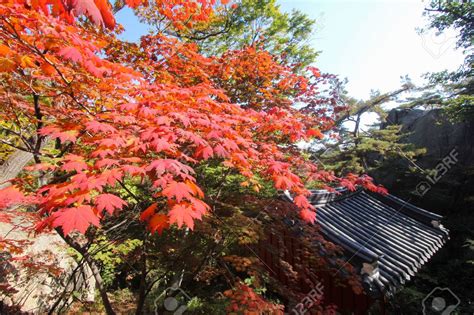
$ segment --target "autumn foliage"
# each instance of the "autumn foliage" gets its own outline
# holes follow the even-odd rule
[[[205,187],[198,180],[200,167],[207,164],[220,167],[240,176],[240,185],[258,192],[263,182],[272,182],[275,189],[291,191],[301,219],[310,222],[316,221],[316,210],[308,203],[306,182],[328,188],[340,185],[353,189],[358,185],[383,192],[368,177],[351,175],[341,179],[323,170],[302,153],[299,146],[301,142],[320,139],[332,128],[334,119],[341,108],[331,95],[321,91],[329,78],[313,66],[299,73],[277,56],[271,55],[258,44],[227,52],[219,56],[203,56],[197,45],[160,33],[143,36],[139,43],[129,43],[116,38],[123,26],[116,25],[111,6],[106,0],[34,0],[0,0],[0,109],[1,131],[10,136],[0,144],[33,154],[32,162],[8,187],[0,191],[0,222],[10,222],[13,208],[19,205],[30,210],[29,217],[35,221],[34,232],[56,229],[63,237],[98,230],[107,219],[127,213],[126,218],[160,235],[173,227],[194,229],[198,221],[211,212],[211,205],[220,200],[210,200]],[[212,13],[216,1],[147,1],[127,0],[114,5],[115,10],[124,5],[134,9],[149,5],[175,29],[192,28],[194,23],[205,23]],[[263,311],[281,312],[280,306],[266,302],[247,285],[240,284],[226,293],[232,301],[228,311],[236,311],[236,303],[245,304],[247,314]],[[15,244],[2,240],[4,248],[15,248]],[[220,1],[219,5],[232,5],[227,1]]]
[[[339,179],[310,162],[300,154],[296,144],[322,135],[331,125],[334,109],[315,110],[319,72],[310,68],[306,75],[297,75],[287,66],[278,63],[276,58],[256,47],[249,47],[241,51],[230,51],[218,57],[203,57],[194,44],[186,44],[160,34],[144,36],[139,45],[122,42],[112,33],[95,28],[87,22],[78,22],[75,18],[85,16],[96,25],[113,29],[115,25],[110,5],[102,1],[2,1],[0,7],[0,75],[3,81],[0,89],[1,119],[19,124],[17,135],[22,142],[18,149],[34,153],[36,163],[28,168],[32,173],[14,182],[16,186],[1,193],[0,204],[6,206],[18,201],[34,204],[38,211],[38,232],[47,227],[61,228],[65,235],[76,229],[84,234],[90,226],[99,226],[102,218],[127,209],[136,201],[129,189],[133,186],[146,187],[153,200],[141,216],[152,231],[160,232],[171,224],[192,228],[210,210],[205,201],[205,194],[196,181],[194,166],[211,158],[245,176],[249,185],[254,184],[256,175],[274,181],[275,188],[292,191],[305,221],[315,221],[315,212],[305,197],[308,193],[304,183],[311,180],[329,183],[339,181],[348,188],[361,183],[373,189],[378,189],[366,178],[351,177]],[[210,12],[213,1],[163,1],[154,3],[171,22],[190,27],[193,20],[204,20]],[[52,179],[36,186],[38,176]],[[130,7],[146,4],[127,0]]]
[[[231,303],[227,309],[228,314],[234,315],[239,314],[249,315],[256,314],[265,314],[265,313],[278,315],[283,314],[283,305],[275,305],[267,302],[263,299],[248,286],[241,283],[236,283],[235,289],[224,292],[224,295],[230,299]]]

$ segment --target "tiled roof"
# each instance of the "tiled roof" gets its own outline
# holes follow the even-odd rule
[[[317,220],[323,234],[326,238],[344,248],[352,265],[359,267],[367,293],[377,297],[380,293],[389,294],[412,277],[422,265],[442,247],[449,237],[448,232],[440,223],[442,217],[417,207],[391,195],[382,196],[361,190],[354,192],[339,190],[338,194],[325,191],[314,191],[309,201],[317,207]]]

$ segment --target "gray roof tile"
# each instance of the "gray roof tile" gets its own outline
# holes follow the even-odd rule
[[[366,289],[369,293],[376,295],[381,293],[390,294],[399,286],[411,279],[424,263],[438,251],[449,238],[448,232],[439,222],[443,217],[419,208],[391,195],[384,196],[360,190],[352,193],[340,188],[337,193],[330,193],[326,191],[313,191],[309,201],[317,207],[317,222],[320,226],[323,234],[326,238],[344,248],[348,256],[356,259],[351,259],[351,264],[355,260],[373,264],[378,267],[373,274],[363,275]]]

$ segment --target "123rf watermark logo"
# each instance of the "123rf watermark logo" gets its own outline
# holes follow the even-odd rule
[[[458,307],[460,303],[460,299],[448,288],[444,288],[436,287],[423,299],[422,303],[423,311],[423,315],[449,315]]]
[[[431,31],[424,31],[420,33],[423,49],[435,59],[439,59],[447,52],[455,47],[456,43],[456,36],[443,33],[439,33],[439,34],[435,32],[430,30]]]
[[[457,34],[453,31],[445,30],[442,32],[437,32],[433,30],[428,30],[424,29],[419,33],[424,50],[429,54],[435,59],[439,59],[444,55],[450,50],[453,50],[456,46],[457,38]],[[450,5],[461,6],[468,3],[474,0],[450,0],[444,1],[438,0],[436,6],[434,4],[433,7],[438,7],[440,8],[446,5]]]
[[[417,184],[415,192],[418,195],[422,197],[431,189],[432,185],[436,184],[458,161],[458,156],[459,154],[455,148],[450,151],[448,155],[443,158],[441,162],[437,164],[435,168],[433,173],[425,177],[426,181],[422,181]]]
[[[317,303],[320,303],[323,297],[323,290],[324,288],[322,284],[318,282],[316,286],[305,296],[303,300],[294,307],[291,311],[290,315],[303,315]]]
[[[174,285],[164,290],[154,301],[155,311],[155,315],[170,314],[176,315],[180,315],[184,313],[187,309],[187,304],[192,298],[183,290],[177,285]],[[164,311],[159,311],[164,309]]]

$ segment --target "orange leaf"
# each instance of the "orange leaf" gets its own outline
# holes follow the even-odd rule
[[[141,221],[145,221],[149,219],[154,213],[155,215],[155,211],[157,207],[157,203],[154,203],[151,205],[141,213],[140,218]]]
[[[115,26],[116,22],[111,10],[110,6],[107,0],[94,0],[95,3],[100,12],[105,26],[109,29],[113,30]]]
[[[125,1],[127,5],[128,6],[133,9],[137,7],[141,4],[142,1],[140,0],[125,0]]]
[[[22,56],[20,59],[20,64],[22,68],[32,67],[36,67],[35,63],[32,60],[29,56]]]
[[[289,189],[294,185],[292,181],[288,178],[284,176],[276,176],[275,181],[275,186],[277,189],[281,189],[284,190]]]
[[[9,55],[11,52],[10,48],[2,44],[0,44],[0,56],[4,57]]]
[[[188,180],[184,183],[190,187],[192,191],[194,196],[198,196],[198,197],[202,198],[204,197],[204,193],[202,191],[194,182]]]
[[[164,214],[155,214],[151,219],[149,223],[150,232],[152,233],[157,232],[160,236],[162,233],[163,229],[167,229],[170,225],[168,221],[168,216]]]
[[[12,60],[5,58],[0,58],[0,72],[9,72],[15,70],[16,66],[15,62],[12,61]]]
[[[315,137],[316,138],[321,139],[325,136],[321,133],[321,131],[317,129],[311,129],[307,131],[307,135],[311,137]]]
[[[42,71],[47,75],[50,76],[54,75],[56,72],[54,67],[48,63],[42,63],[41,66]]]

